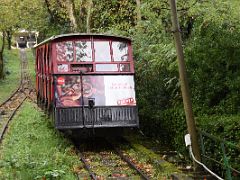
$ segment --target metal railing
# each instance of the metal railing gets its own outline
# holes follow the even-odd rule
[[[199,132],[201,146],[202,156],[202,160],[204,164],[209,164],[205,162],[208,161],[212,161],[223,169],[224,169],[224,174],[222,175],[226,177],[224,178],[228,180],[233,180],[234,176],[238,176],[237,177],[238,179],[240,175],[240,171],[232,167],[231,165],[229,154],[226,150],[227,150],[227,147],[230,151],[231,152],[240,152],[240,147],[233,143],[220,138],[212,135],[199,129],[198,130],[198,134]],[[209,143],[205,143],[208,141],[211,141],[211,144],[214,144],[216,149],[211,149],[211,156],[214,152],[218,153],[218,156],[220,160],[217,160],[213,158],[208,156],[207,153],[207,147],[205,146],[209,146]],[[239,154],[239,158],[240,160],[240,156]],[[233,173],[234,174],[236,175],[233,176]],[[217,147],[216,145],[217,142]]]

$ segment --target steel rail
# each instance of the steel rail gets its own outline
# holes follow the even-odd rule
[[[134,170],[140,175],[141,179],[148,180],[150,180],[150,177],[149,177],[133,163],[132,164],[131,160],[123,155],[118,148],[116,148],[113,144],[106,140],[107,144],[112,148],[116,155],[118,155],[122,160],[128,164],[130,168]],[[98,179],[95,173],[92,171],[90,166],[85,159],[83,155],[83,154],[78,147],[77,143],[73,141],[73,143],[75,146],[77,150],[80,157],[80,159],[84,165],[85,168],[88,172],[91,179],[96,180]]]
[[[21,65],[22,73],[21,71],[22,77],[22,84],[20,85],[22,90],[23,90],[23,92],[32,102],[36,103],[36,102],[32,96],[31,98],[31,93],[35,93],[33,92],[37,90],[35,89],[31,79],[30,76],[29,68],[26,52],[25,50],[20,50]],[[27,90],[29,91],[26,91]]]
[[[128,157],[124,156],[120,150],[118,148],[114,147],[115,152],[116,150],[117,155],[119,155],[123,161],[127,162],[127,163],[132,169],[136,170],[141,177],[141,178],[146,180],[150,180],[150,177],[149,177],[140,169],[133,163],[132,162]]]
[[[0,144],[2,140],[7,128],[8,128],[8,125],[13,118],[17,111],[21,106],[26,99],[28,97],[25,97],[22,101],[11,114],[6,123],[4,124],[2,132],[0,132]]]
[[[79,142],[77,140],[73,140],[73,138],[71,141],[74,145],[76,148],[77,154],[79,155],[80,159],[82,162],[85,168],[88,172],[91,179],[96,180],[97,180],[96,174],[91,170],[91,168],[87,162],[83,155],[83,153],[80,149]]]
[[[25,92],[23,87],[25,85],[29,86],[29,73],[30,72],[26,71],[26,67],[28,67],[28,64],[26,56],[25,50],[20,50],[20,54],[21,64],[20,63],[21,71],[21,78],[19,86],[5,101],[0,104],[0,108],[4,108],[5,104],[8,102],[19,102],[20,99],[20,103],[17,106],[12,109],[10,109],[6,115],[8,115],[4,118],[2,119],[4,120],[3,123],[4,123],[2,127],[1,126],[0,139],[0,144],[2,141],[3,137],[6,132],[7,129],[10,122],[13,118],[17,111],[21,106],[23,103],[27,98],[31,99],[29,95]],[[19,98],[14,101],[12,98],[15,96],[18,97],[19,94],[21,94],[21,92],[24,96],[19,99]],[[31,93],[32,89],[30,87],[30,89],[28,88],[30,91]],[[25,80],[26,82],[23,81]]]
[[[114,150],[119,157],[121,157],[121,159],[127,163],[133,170],[137,171],[137,172],[141,177],[142,179],[146,180],[150,180],[150,177],[147,175],[132,162],[128,157],[124,156],[120,149],[119,149],[113,144],[108,140],[106,140],[109,144]],[[126,139],[122,137],[121,140],[127,142],[129,141],[124,140]]]
[[[19,87],[14,91],[13,92],[10,96],[11,97],[9,97],[4,101],[0,104],[0,108],[1,107],[9,101],[20,89],[21,84],[20,86],[19,84]]]
[[[90,179],[97,180],[97,178],[94,172],[93,172],[88,164],[80,151],[79,152],[80,160],[82,161],[84,165],[86,170],[89,172],[89,176],[92,178]]]

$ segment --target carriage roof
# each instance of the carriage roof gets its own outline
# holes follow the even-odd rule
[[[112,35],[102,34],[80,33],[69,33],[71,34],[67,34],[55,35],[49,38],[34,46],[34,48],[36,48],[42,45],[51,41],[52,41],[65,38],[83,37],[86,36],[84,37],[88,36],[97,37],[114,38],[122,39],[124,40],[131,41],[131,39],[127,37],[121,36]]]

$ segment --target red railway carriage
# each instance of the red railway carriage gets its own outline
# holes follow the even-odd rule
[[[44,41],[36,46],[36,84],[38,103],[40,106],[53,114],[56,129],[70,129],[93,128],[97,129],[104,128],[115,128],[138,127],[139,123],[135,95],[134,72],[134,67],[132,51],[131,40],[125,37],[93,34],[63,34],[65,35],[54,36]]]

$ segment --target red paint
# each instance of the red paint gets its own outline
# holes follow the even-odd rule
[[[65,85],[69,84],[68,79],[63,76],[68,75],[73,75],[80,76],[80,71],[83,71],[83,75],[104,75],[108,74],[113,75],[134,75],[134,66],[132,49],[131,40],[126,38],[109,36],[93,35],[74,35],[68,36],[58,37],[54,39],[48,40],[44,43],[42,43],[36,47],[36,80],[37,92],[39,96],[41,101],[48,104],[50,107],[53,103],[54,105],[56,86],[54,86],[54,80],[56,77],[56,85],[61,87],[65,87]],[[73,46],[73,53],[74,51],[73,61],[65,61],[63,62],[57,61],[57,53],[56,44],[60,42],[65,42],[67,41],[71,41],[74,43],[77,41],[91,41],[92,57],[92,61],[76,61],[76,46]],[[111,61],[103,62],[98,62],[95,60],[94,45],[94,41],[108,41],[110,44],[110,49]],[[127,43],[128,49],[128,61],[113,61],[113,52],[112,43],[116,41],[120,41]],[[84,85],[84,96],[89,97],[93,94],[98,93],[99,97],[104,96],[104,91],[100,91],[87,84]],[[118,68],[118,71],[106,71],[96,72],[96,65],[100,64],[116,64]],[[111,89],[118,91],[119,90],[134,90],[134,87],[126,83],[116,83],[111,84]],[[125,99],[120,99],[116,102],[120,105],[136,105],[135,99],[131,98],[127,98]],[[57,66],[61,64],[65,64],[68,68],[68,72],[59,72]],[[121,65],[130,65],[130,71],[121,71]],[[104,83],[100,86],[99,83],[97,87],[104,87]],[[90,83],[95,86],[95,82]]]
[[[136,104],[134,99],[133,98],[130,98],[126,99],[118,100],[117,103],[119,105],[135,105]]]
[[[59,77],[57,80],[58,85],[64,85],[65,83],[65,79],[63,77]]]

